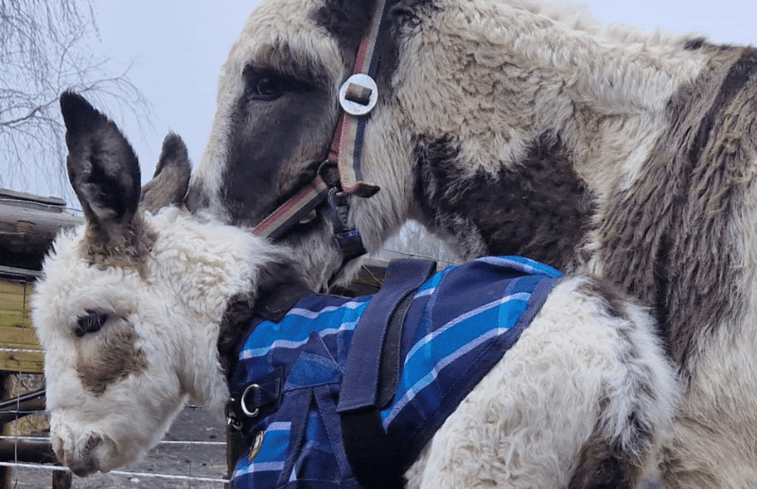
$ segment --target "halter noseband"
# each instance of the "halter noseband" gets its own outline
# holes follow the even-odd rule
[[[380,190],[378,186],[362,180],[361,157],[363,138],[369,114],[378,101],[378,90],[375,78],[380,58],[379,43],[386,36],[387,26],[383,21],[386,13],[394,2],[385,0],[377,0],[368,32],[361,42],[356,59],[354,73],[342,85],[339,92],[339,101],[344,113],[337,126],[328,157],[319,170],[316,177],[255,227],[253,233],[260,236],[276,239],[326,201],[329,205],[335,240],[346,262],[365,253],[359,233],[347,223],[349,196],[370,197]],[[337,182],[327,182],[323,175],[326,165],[336,165],[339,177]]]

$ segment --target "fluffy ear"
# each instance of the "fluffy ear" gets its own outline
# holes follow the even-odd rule
[[[60,105],[66,128],[66,142],[69,153],[67,160],[69,180],[80,202],[87,221],[90,226],[90,238],[95,241],[94,245],[106,248],[113,247],[120,249],[128,244],[138,232],[136,221],[140,221],[136,215],[140,196],[140,173],[138,161],[130,145],[113,122],[94,108],[80,95],[65,91],[60,97]]]
[[[153,212],[163,207],[174,204],[182,203],[187,191],[191,172],[191,165],[186,147],[181,137],[170,132],[164,140],[161,154],[152,180],[142,188],[142,207],[147,210]]]

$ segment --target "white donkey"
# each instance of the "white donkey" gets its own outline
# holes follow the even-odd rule
[[[144,187],[140,202],[140,171],[135,155],[114,124],[75,94],[63,93],[61,103],[67,128],[69,177],[85,213],[86,225],[59,235],[44,266],[45,277],[37,283],[32,305],[33,324],[45,352],[47,407],[51,414],[52,443],[57,456],[78,475],[111,469],[137,459],[160,439],[188,397],[220,410],[229,398],[216,346],[220,325],[230,298],[241,293],[252,299],[260,283],[262,266],[288,261],[285,249],[277,248],[237,228],[201,221],[169,203],[179,202],[185,191],[191,167],[183,141],[176,135],[167,136],[154,179]]]
[[[187,398],[221,412],[230,397],[218,338],[233,337],[235,325],[224,319],[231,304],[254,303],[260,292],[297,279],[301,275],[287,248],[274,245],[243,230],[197,217],[169,204],[180,199],[189,168],[183,143],[175,136],[167,138],[156,176],[140,201],[138,160],[114,124],[78,96],[67,92],[60,97],[67,131],[69,176],[85,212],[86,224],[59,236],[44,264],[44,278],[37,284],[33,304],[33,322],[45,353],[45,371],[53,448],[63,463],[78,475],[105,472],[137,459],[159,440]],[[516,343],[452,413],[406,473],[408,487],[441,488],[480,487],[636,487],[671,425],[677,390],[676,378],[644,311],[590,277],[568,277],[558,283],[531,324]]]

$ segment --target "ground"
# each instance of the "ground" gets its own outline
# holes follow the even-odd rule
[[[73,478],[72,489],[168,489],[181,488],[204,489],[223,489],[224,485],[220,480],[226,477],[225,432],[223,422],[214,419],[205,409],[189,406],[182,411],[165,437],[165,441],[190,441],[201,442],[196,444],[162,444],[151,450],[142,462],[134,466],[123,469],[115,474],[98,474],[85,478]],[[51,487],[52,474],[50,470],[35,468],[14,468],[12,489],[45,489]],[[142,474],[165,474],[217,480],[211,481],[182,480],[152,477]],[[126,472],[132,475],[122,475]]]

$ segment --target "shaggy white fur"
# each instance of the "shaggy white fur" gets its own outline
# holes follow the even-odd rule
[[[281,260],[283,251],[241,229],[198,219],[172,206],[153,215],[144,214],[145,227],[157,236],[145,261],[145,273],[119,267],[99,268],[87,262],[81,252],[86,228],[61,234],[44,266],[45,278],[38,283],[32,305],[34,323],[45,352],[48,408],[52,415],[51,430],[54,448],[66,465],[107,471],[138,459],[161,438],[187,397],[220,413],[229,396],[216,348],[219,326],[228,301],[237,294],[252,294],[257,271],[268,263]],[[580,462],[578,455],[598,428],[602,437],[637,455],[640,467],[647,463],[669,428],[675,408],[676,379],[652,332],[649,318],[635,306],[627,305],[628,319],[609,317],[605,300],[582,291],[586,279],[578,278],[559,284],[519,342],[469,396],[435,436],[421,458],[408,472],[409,487],[440,488],[478,487],[492,483],[499,487],[566,487]],[[92,355],[111,355],[112,336],[121,322],[135,332],[135,346],[145,358],[145,370],[111,383],[100,395],[89,392],[78,376],[78,366]],[[77,319],[92,310],[109,315],[101,332],[80,338],[75,335]],[[638,415],[655,435],[651,440],[638,440],[627,420]],[[635,392],[641,382],[649,392]]]
[[[144,261],[144,272],[126,267],[101,268],[88,262],[82,251],[85,241],[85,227],[59,235],[44,266],[45,277],[37,283],[32,303],[33,321],[45,355],[47,408],[51,414],[51,431],[54,449],[64,463],[76,467],[82,463],[81,458],[89,457],[85,464],[96,470],[107,471],[139,458],[161,438],[188,397],[215,410],[220,416],[228,398],[228,391],[216,349],[219,327],[230,296],[253,293],[258,269],[281,258],[282,251],[238,228],[201,221],[174,207],[168,207],[154,215],[144,214],[145,229],[155,233],[156,239]],[[80,364],[93,364],[113,356],[115,337],[120,329],[127,329],[134,334],[133,348],[144,358],[144,369],[108,384],[102,393],[96,394],[87,389],[80,377]],[[92,310],[109,316],[100,333],[76,337],[77,320]],[[101,440],[92,450],[86,448],[91,439]]]
[[[637,434],[629,422],[638,412],[655,413],[655,424],[663,428],[675,408],[676,390],[674,377],[667,375],[669,363],[658,355],[659,343],[649,332],[651,325],[647,316],[635,306],[626,309],[630,320],[608,316],[603,299],[587,294],[583,288],[586,278],[565,280],[554,290],[533,322],[514,346],[447,420],[407,474],[408,487],[429,489],[466,487],[537,488],[593,487],[588,478],[583,485],[570,482],[582,461],[575,457],[600,430],[600,437],[630,453],[637,451]],[[640,382],[649,384],[658,394],[647,396],[640,392]],[[653,454],[667,435],[663,430],[655,435]],[[656,389],[673,387],[672,397]],[[625,481],[618,486],[637,487]],[[653,463],[644,468],[654,472]]]

